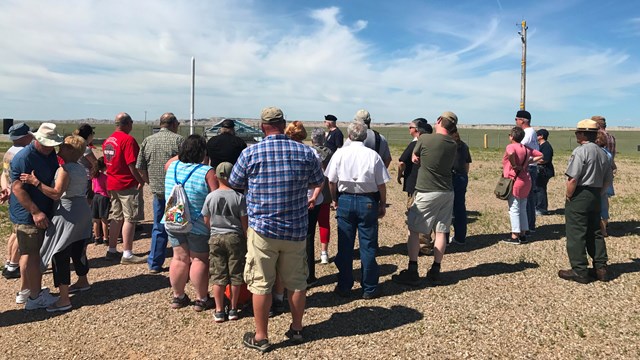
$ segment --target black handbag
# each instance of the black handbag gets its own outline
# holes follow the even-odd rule
[[[495,188],[494,193],[497,198],[503,200],[508,200],[508,199],[512,192],[514,181],[514,179],[502,177],[504,176],[500,176]],[[525,155],[524,160],[521,167],[524,167],[529,153],[525,150]],[[516,179],[520,171],[516,171]]]

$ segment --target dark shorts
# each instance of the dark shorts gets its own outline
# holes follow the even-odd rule
[[[212,284],[224,286],[230,283],[233,285],[240,285],[244,283],[243,274],[245,263],[245,258],[247,251],[247,242],[245,237],[235,232],[226,234],[212,235],[209,240],[209,246],[210,280]]]
[[[44,239],[45,233],[45,229],[38,228],[34,225],[22,224],[18,224],[14,226],[17,237],[18,244],[19,250],[21,255],[39,255]]]
[[[110,207],[110,198],[104,196],[100,194],[95,194],[93,198],[91,206],[92,212],[92,219],[108,219]]]

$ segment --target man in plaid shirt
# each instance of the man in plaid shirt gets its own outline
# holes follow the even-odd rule
[[[275,282],[277,273],[283,284],[290,292],[289,302],[293,320],[287,335],[297,342],[302,342],[302,320],[306,299],[307,278],[306,235],[308,224],[308,208],[307,189],[321,186],[325,180],[319,163],[310,147],[291,140],[284,133],[286,123],[281,109],[269,107],[262,110],[261,119],[261,127],[266,136],[261,142],[244,150],[233,168],[229,181],[231,187],[239,189],[247,189],[246,197],[249,226],[247,237],[247,246],[248,250],[244,276],[249,289],[253,294],[253,307],[256,331],[245,333],[243,340],[245,346],[266,352],[270,346],[268,339],[268,320],[272,299],[271,293]]]

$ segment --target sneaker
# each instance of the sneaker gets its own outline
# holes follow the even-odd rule
[[[520,244],[525,244],[529,242],[529,241],[525,235],[521,235],[523,236],[520,236],[518,240]]]
[[[362,299],[369,300],[375,299],[381,296],[381,292],[379,288],[371,292],[363,292]]]
[[[61,306],[56,306],[55,303],[46,308],[46,311],[51,313],[58,312],[65,312],[71,310],[72,306],[72,304],[65,305]]]
[[[408,270],[403,270],[398,274],[392,276],[392,281],[400,284],[412,286],[420,286],[420,278],[417,271],[412,272]]]
[[[2,272],[2,276],[6,278],[7,279],[15,279],[20,278],[20,269],[21,268],[17,267],[13,270],[8,270],[8,266],[7,268],[6,266]]]
[[[263,352],[267,352],[271,346],[268,339],[263,339],[258,342],[255,338],[255,333],[251,332],[246,332],[243,337],[243,342],[244,346]]]
[[[504,239],[501,241],[507,244],[517,245],[521,244],[521,243],[520,239],[515,239],[510,237],[506,239]]]
[[[188,306],[191,302],[189,298],[186,294],[181,298],[177,297],[173,297],[171,303],[171,308],[175,309],[179,309]]]
[[[119,261],[122,255],[122,253],[115,251],[117,252],[111,252],[107,251],[105,257],[106,260],[113,261]]]
[[[333,291],[335,294],[342,298],[349,298],[351,295],[351,291],[349,290],[343,290],[336,286]]]
[[[329,264],[329,257],[327,252],[322,252],[321,255],[320,260],[322,261],[319,263],[324,264]]]
[[[426,279],[432,283],[432,284],[437,285],[441,284],[441,276],[440,278],[441,273],[439,270],[437,271],[432,268],[427,272],[426,277]]]
[[[195,312],[200,312],[204,310],[208,310],[213,308],[215,307],[215,303],[214,299],[209,296],[208,295],[206,300],[195,300],[194,307]]]
[[[213,317],[215,322],[217,323],[221,323],[225,321],[225,313],[224,311],[218,312],[217,311],[213,313]]]
[[[25,289],[16,293],[16,304],[24,304],[26,303],[28,298],[29,298],[30,293],[30,289]]]
[[[59,297],[50,295],[49,289],[42,289],[38,295],[35,299],[30,298],[32,297],[27,297],[26,305],[25,306],[25,310],[33,310],[37,309],[46,308],[58,301]]]
[[[147,263],[147,258],[146,256],[142,257],[134,255],[132,255],[132,256],[128,258],[122,257],[120,260],[120,264],[126,265]]]
[[[464,240],[461,241],[454,237],[452,237],[449,244],[454,245],[464,246],[466,243],[466,241]]]
[[[230,309],[228,313],[228,319],[232,321],[234,320],[238,320],[239,318],[239,314],[237,309]]]

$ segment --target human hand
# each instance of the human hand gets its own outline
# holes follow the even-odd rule
[[[34,214],[32,214],[32,216],[35,226],[41,229],[45,229],[47,228],[49,224],[49,220],[46,215],[42,212],[41,211]]]
[[[35,173],[33,169],[32,172],[30,174],[24,173],[21,174],[19,179],[23,182],[21,183],[26,183],[34,186],[38,184],[40,182],[39,181],[35,175]]]
[[[381,218],[385,216],[386,212],[386,203],[382,203],[382,201],[379,205],[378,210],[378,218]]]
[[[143,191],[142,190],[144,186],[144,182],[139,182],[138,187],[137,185],[137,190],[139,191]]]
[[[0,204],[4,203],[5,202],[9,199],[10,195],[9,189],[5,189],[0,192]]]
[[[314,209],[315,207],[315,203],[316,199],[311,198],[309,199],[308,200],[308,210],[310,211]]]

